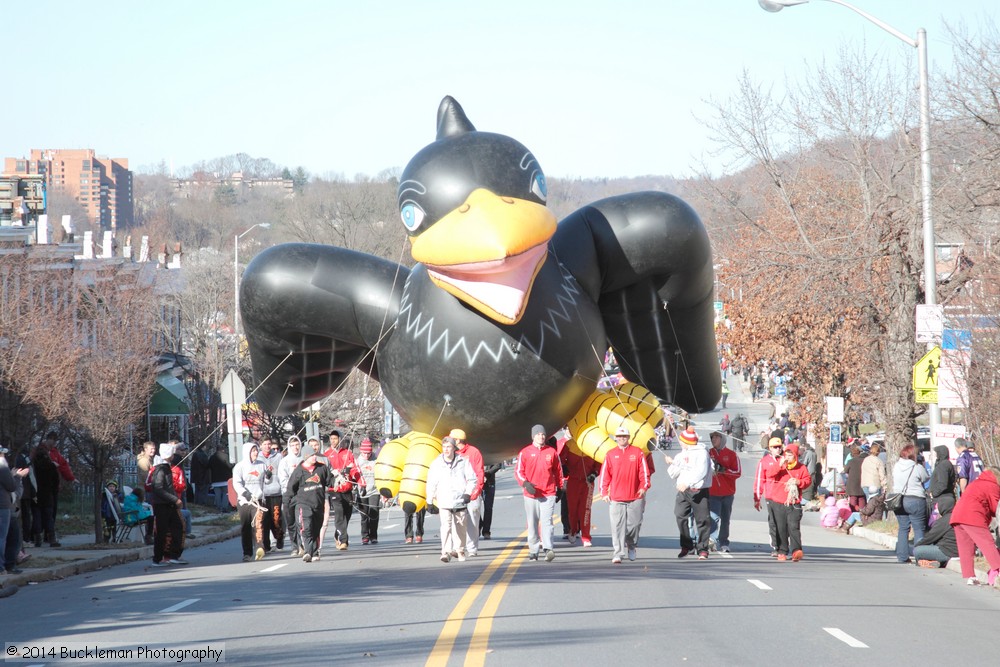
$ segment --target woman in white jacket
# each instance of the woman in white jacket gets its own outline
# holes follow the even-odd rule
[[[460,561],[466,561],[468,504],[477,481],[474,470],[467,460],[456,454],[456,441],[449,436],[442,439],[442,455],[436,458],[430,465],[427,478],[427,493],[428,511],[433,514],[440,510],[442,550],[441,561],[447,563],[455,556]]]
[[[683,558],[697,547],[698,559],[703,561],[708,558],[711,527],[709,504],[709,492],[712,480],[712,470],[709,454],[705,446],[699,443],[697,434],[691,426],[678,436],[683,451],[674,458],[666,455],[665,460],[669,467],[667,473],[676,483],[677,493],[675,503],[675,515],[679,531],[681,549],[677,558]],[[690,534],[687,524],[693,514],[697,526],[698,540],[696,545]]]

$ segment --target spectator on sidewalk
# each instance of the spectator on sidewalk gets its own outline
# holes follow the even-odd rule
[[[973,441],[965,438],[955,438],[955,445],[958,455],[956,460],[959,489],[959,494],[964,493],[967,485],[976,480],[983,469],[983,462],[975,450],[975,445]]]
[[[230,507],[227,491],[228,483],[232,476],[233,465],[229,458],[227,445],[220,442],[210,460],[211,479],[216,508],[220,511],[224,512],[235,508]]]
[[[21,529],[20,518],[17,514],[20,510],[20,496],[22,488],[22,481],[28,474],[28,468],[11,469],[7,460],[9,452],[8,448],[0,446],[0,554],[3,558],[0,562],[0,575],[10,573],[20,573],[17,567],[18,557],[21,551]]]
[[[946,567],[949,560],[959,556],[955,530],[950,522],[954,507],[954,503],[949,506],[945,503],[946,509],[928,530],[922,539],[915,543],[913,553],[914,560],[919,567],[928,568],[941,568]],[[945,450],[945,460],[947,460],[947,446],[939,446]]]
[[[59,471],[49,455],[49,447],[47,442],[43,441],[35,447],[32,465],[38,485],[33,525],[34,531],[33,539],[35,547],[41,547],[43,539],[48,542],[51,547],[61,547],[55,536],[55,522],[54,515],[59,486]]]
[[[977,547],[988,563],[987,584],[994,587],[1000,574],[1000,552],[989,529],[991,523],[997,515],[998,503],[1000,499],[1000,469],[992,466],[977,475],[976,479],[967,485],[963,493],[959,498],[952,513],[950,523],[954,528],[963,577],[969,585],[976,585],[980,583],[975,574],[975,551]]]
[[[185,544],[185,536],[183,528],[183,519],[181,513],[182,501],[175,489],[172,467],[174,460],[173,444],[161,444],[160,449],[161,462],[151,469],[150,493],[149,498],[153,508],[154,518],[154,536],[153,567],[188,563],[182,557]]]
[[[924,485],[931,478],[922,465],[918,464],[915,444],[908,444],[902,448],[893,470],[893,482],[892,493],[902,493],[902,508],[896,512],[898,527],[896,550],[896,556],[899,563],[910,563],[909,533],[912,525],[915,543],[922,540],[927,528],[927,506]]]
[[[879,456],[881,449],[880,444],[872,444],[868,455],[864,457],[861,466],[861,488],[867,502],[873,496],[880,493],[884,495],[888,486],[888,481],[884,462]]]
[[[940,516],[950,515],[955,506],[956,500],[955,490],[957,485],[957,474],[954,466],[950,460],[950,454],[946,445],[938,445],[934,450],[936,458],[928,490],[932,500],[932,504],[936,505]]]

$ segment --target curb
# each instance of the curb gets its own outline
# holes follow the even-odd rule
[[[130,562],[151,558],[153,550],[152,545],[144,545],[129,549],[124,549],[117,553],[109,554],[15,575],[7,575],[4,582],[0,585],[0,599],[11,596],[17,592],[21,586],[26,586],[30,584],[63,579],[76,575]],[[236,526],[211,535],[188,539],[185,544],[185,549],[228,540],[240,535],[241,526]]]
[[[851,529],[851,535],[855,535],[882,546],[894,552],[897,544],[897,537],[865,528],[861,526],[856,526]],[[954,558],[949,560],[945,567],[945,569],[961,574],[961,566],[958,558]],[[985,584],[988,573],[983,570],[975,569],[975,576]]]

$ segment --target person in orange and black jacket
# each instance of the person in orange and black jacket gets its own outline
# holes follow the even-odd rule
[[[175,447],[171,444],[165,443],[160,446],[160,462],[151,471],[150,489],[148,499],[153,508],[154,524],[153,565],[158,567],[173,564],[187,564],[182,558],[185,543],[182,516],[180,512],[183,500],[176,494],[172,470]]]
[[[768,494],[767,498],[769,515],[773,516],[777,534],[777,560],[786,561],[790,553],[792,561],[800,561],[803,557],[800,526],[802,517],[801,492],[811,484],[812,479],[810,473],[798,460],[799,448],[797,444],[793,443],[784,446],[784,454],[780,460],[765,468],[764,473],[767,484]]]

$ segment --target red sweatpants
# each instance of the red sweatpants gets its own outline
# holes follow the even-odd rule
[[[1000,554],[994,542],[993,536],[987,528],[964,524],[955,524],[954,527],[963,578],[970,578],[975,576],[974,559],[976,546],[982,552],[988,563],[990,570],[1000,569]]]
[[[569,531],[571,535],[580,534],[584,540],[591,540],[591,513],[593,486],[584,481],[569,479],[567,483],[565,501],[568,505],[569,523]]]

